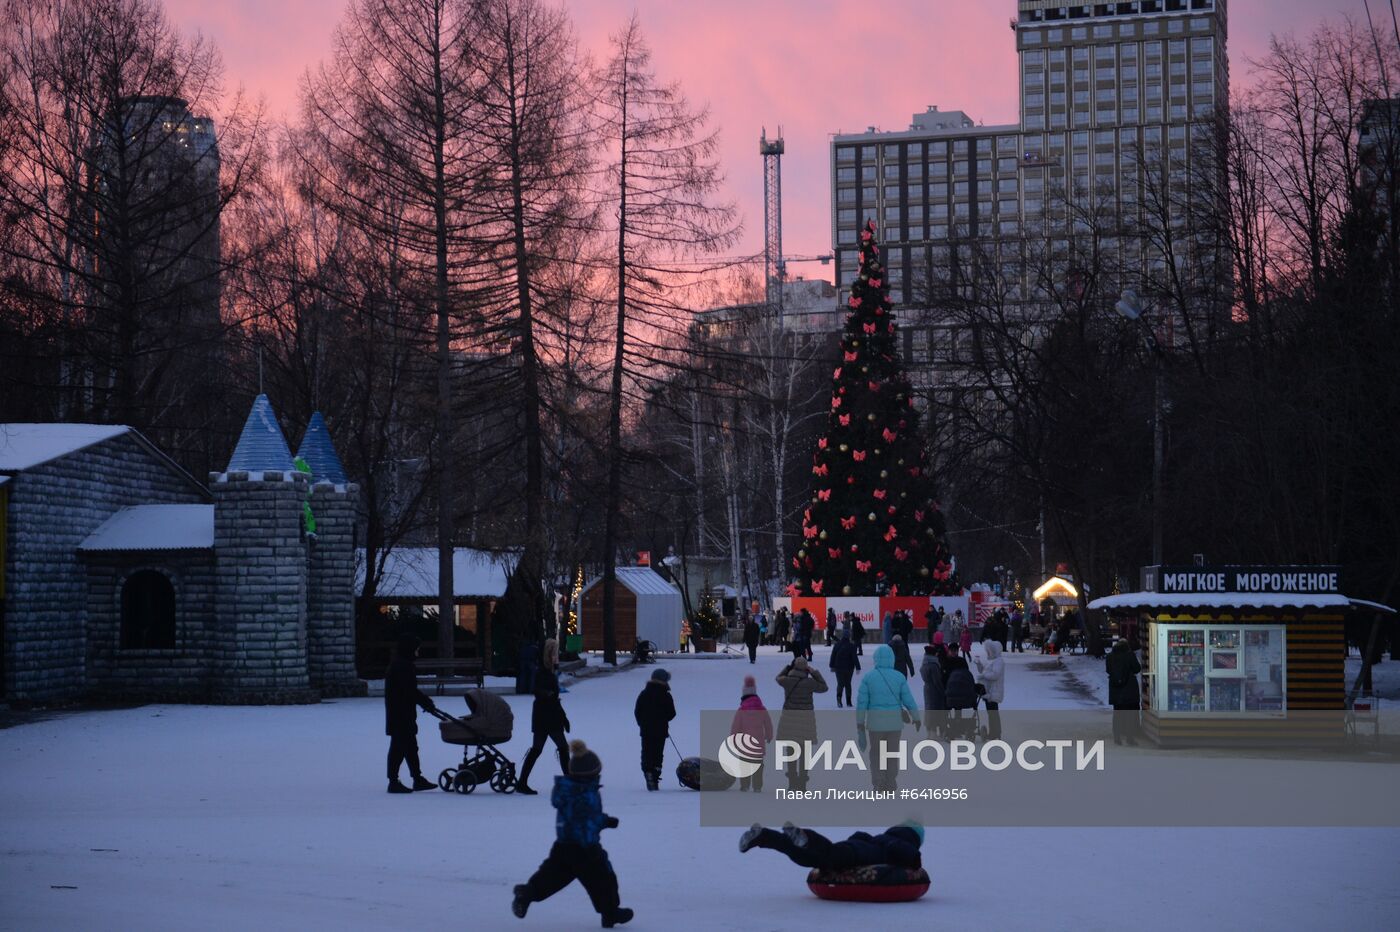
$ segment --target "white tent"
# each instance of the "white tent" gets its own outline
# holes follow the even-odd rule
[[[684,616],[683,600],[679,589],[648,567],[620,567],[616,569],[617,578],[615,621],[615,643],[618,650],[630,651],[638,639],[650,641],[656,650],[674,651],[679,649],[680,626]],[[579,607],[580,630],[587,650],[602,650],[602,579],[598,577],[588,583],[580,594]]]

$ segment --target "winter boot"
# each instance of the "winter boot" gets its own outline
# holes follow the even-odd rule
[[[630,921],[634,914],[632,909],[619,907],[611,913],[602,917],[602,928],[612,928],[617,925],[623,925]]]
[[[643,770],[647,791],[655,791],[659,790],[658,777],[655,772],[651,770]]]
[[[790,821],[783,824],[783,832],[795,847],[801,848],[806,846],[807,842],[807,837],[805,832]]]
[[[387,792],[391,794],[406,794],[414,792],[410,788],[401,783],[397,778],[389,781]]]
[[[519,795],[529,796],[538,795],[538,792],[522,782],[516,784],[514,792]]]
[[[420,791],[436,789],[438,785],[433,782],[424,778],[421,774],[414,776],[412,787],[412,791]]]
[[[759,823],[754,823],[749,829],[744,832],[739,841],[739,850],[743,853],[754,847],[763,830],[763,826]]]
[[[530,901],[528,895],[528,887],[525,885],[516,885],[513,889],[513,899],[511,907],[512,913],[518,918],[525,918]]]

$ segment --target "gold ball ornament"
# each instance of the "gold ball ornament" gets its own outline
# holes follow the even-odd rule
[[[840,451],[844,453],[844,452],[848,452],[849,448],[848,444],[842,443],[839,447]]]
[[[876,512],[870,512],[868,515],[868,521],[874,522],[877,518]]]
[[[819,538],[822,540],[826,540],[828,536],[827,532],[823,530],[819,534]]]
[[[880,472],[880,476],[882,479],[888,477],[888,471],[882,469]]]
[[[876,420],[876,416],[874,412],[867,414],[867,420],[872,422]]]
[[[848,584],[847,586],[843,586],[842,591],[843,595],[849,596],[852,592],[851,588]]]
[[[925,577],[929,575],[929,569],[926,567],[921,567],[920,571],[920,575]]]
[[[799,550],[798,557],[805,559],[808,553],[804,550]]]

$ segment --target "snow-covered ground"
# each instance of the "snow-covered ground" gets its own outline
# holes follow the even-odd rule
[[[431,792],[395,797],[385,793],[382,701],[364,698],[304,707],[253,708],[168,706],[67,714],[0,731],[0,928],[29,930],[98,929],[596,929],[597,920],[581,888],[573,886],[518,921],[509,912],[510,886],[523,881],[545,855],[554,834],[549,798]],[[603,836],[637,929],[851,929],[1108,930],[1285,928],[1295,930],[1393,927],[1400,905],[1394,878],[1400,859],[1400,830],[946,829],[930,826],[924,852],[934,888],[916,904],[865,906],[818,901],[804,887],[805,872],[769,851],[737,852],[738,830],[698,827],[698,794],[676,787],[670,746],[663,793],[644,791],[631,705],[647,674],[646,668],[579,680],[564,698],[575,732],[604,759],[604,805],[622,824]],[[673,726],[676,743],[688,754],[697,750],[699,708],[735,708],[743,675],[755,671],[766,703],[777,706],[777,651],[765,648],[756,670],[744,661],[667,661],[680,716]],[[1039,654],[1009,655],[1005,708],[1073,708],[1097,704],[1090,694]],[[421,747],[430,774],[457,761],[460,751],[437,740],[435,723],[422,716]],[[518,762],[528,744],[529,698],[510,696],[518,727],[508,751]],[[531,782],[545,790],[556,771],[546,758]],[[464,708],[459,697],[440,700],[451,712]]]

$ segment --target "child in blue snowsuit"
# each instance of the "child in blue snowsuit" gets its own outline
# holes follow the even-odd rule
[[[618,827],[618,819],[603,812],[600,794],[601,761],[580,739],[569,743],[571,752],[568,776],[556,777],[550,801],[556,810],[556,840],[545,860],[525,884],[515,886],[512,912],[523,919],[530,903],[543,901],[576,879],[583,885],[602,920],[602,927],[609,928],[629,922],[634,911],[619,906],[618,882],[607,854],[600,843],[601,830]]]

